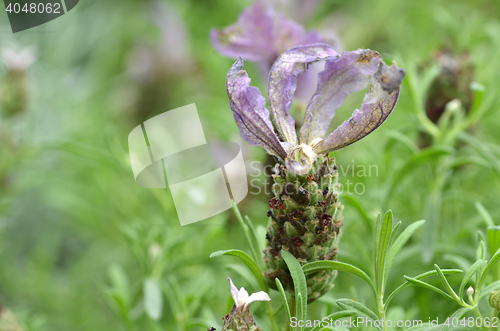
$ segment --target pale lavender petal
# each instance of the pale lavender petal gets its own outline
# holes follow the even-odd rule
[[[235,120],[239,128],[241,137],[252,145],[258,145],[266,149],[269,154],[279,156],[284,160],[286,157],[286,153],[273,129],[272,123],[269,118],[269,112],[265,107],[265,100],[256,87],[249,86],[251,80],[243,69],[243,61],[240,57],[232,66],[227,75],[226,86],[231,108],[233,112]]]
[[[405,70],[398,67],[395,62],[391,66],[387,66],[384,62],[380,62],[378,69],[372,78],[371,82],[360,109],[355,111],[350,119],[346,121],[324,140],[314,146],[315,153],[326,153],[343,148],[363,138],[380,126],[387,118],[395,107],[399,94],[400,84],[405,75]]]
[[[316,91],[308,105],[304,119],[304,124],[301,129],[300,134],[300,142],[310,144],[317,138],[323,138],[335,114],[335,110],[342,105],[349,94],[366,88],[372,75],[376,72],[380,61],[380,56],[377,52],[369,50],[359,50],[351,52],[343,52],[339,58],[327,62],[323,71],[318,74],[318,83]]]
[[[238,19],[237,23],[233,24],[222,29],[212,29],[210,33],[212,44],[223,55],[233,58],[243,57],[245,60],[254,61],[272,61],[276,56],[275,45],[274,26],[275,14],[271,7],[263,0],[256,0],[252,6],[244,10]]]
[[[295,122],[289,112],[297,83],[297,76],[306,71],[308,64],[321,60],[328,59],[337,56],[337,53],[329,46],[325,44],[315,44],[311,45],[294,47],[281,55],[274,64],[271,70],[269,78],[269,102],[272,115],[279,132],[284,140],[297,146],[297,137],[295,129]]]
[[[262,291],[251,294],[245,302],[247,304],[249,304],[255,301],[270,301],[271,299],[267,293],[263,291]]]
[[[249,295],[245,288],[243,287],[241,287],[238,294],[238,303],[236,303],[237,307],[238,307],[245,304],[247,301],[249,297]]]
[[[239,292],[238,290],[230,278],[228,276],[228,279],[230,283],[231,294],[234,302],[236,306],[238,306],[239,298]]]

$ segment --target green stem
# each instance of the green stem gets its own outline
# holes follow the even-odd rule
[[[279,331],[278,327],[277,327],[276,323],[270,302],[268,300],[266,303],[267,314],[270,320],[271,326],[274,331]]]
[[[387,329],[385,318],[385,309],[383,301],[383,298],[380,296],[378,299],[378,311],[379,319],[384,321],[383,328],[384,331],[388,330]]]
[[[294,295],[290,296],[289,304],[290,314],[291,318],[296,317],[296,301]],[[286,326],[286,331],[290,331],[290,321],[287,321]]]

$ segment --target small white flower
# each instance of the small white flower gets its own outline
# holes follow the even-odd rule
[[[468,296],[472,296],[474,294],[474,290],[472,286],[470,286],[467,290],[467,294]]]
[[[37,59],[36,53],[36,49],[33,45],[22,50],[18,50],[11,47],[2,47],[0,51],[0,59],[9,69],[14,70],[25,70]]]
[[[231,293],[234,301],[237,308],[241,307],[243,308],[251,303],[255,301],[270,301],[271,299],[267,293],[263,291],[258,292],[254,293],[249,296],[247,291],[242,287],[238,290],[230,278],[228,277],[230,283],[231,289]]]

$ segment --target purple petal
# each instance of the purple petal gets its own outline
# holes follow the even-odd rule
[[[232,110],[242,138],[252,145],[258,145],[266,149],[269,154],[275,155],[280,157],[284,160],[286,157],[286,153],[273,129],[272,123],[269,118],[269,112],[265,107],[265,100],[256,87],[249,86],[251,80],[243,69],[243,61],[240,57],[233,65],[228,73],[226,83],[227,93],[230,100],[230,105]]]
[[[274,64],[271,70],[269,78],[269,103],[273,118],[278,129],[284,140],[297,146],[297,137],[295,129],[295,122],[289,112],[297,83],[297,76],[306,71],[308,64],[314,62],[337,56],[337,53],[329,46],[325,44],[315,44],[311,45],[294,47],[281,55]]]
[[[238,19],[237,23],[233,24],[222,29],[212,29],[210,33],[212,44],[223,55],[233,58],[242,57],[250,61],[270,61],[275,58],[276,54],[274,46],[275,37],[274,36],[274,26],[275,14],[271,7],[264,1],[256,0],[252,6],[244,10]]]
[[[371,82],[360,109],[355,111],[350,119],[346,121],[324,140],[323,140],[313,147],[316,153],[326,153],[343,148],[363,138],[380,126],[390,114],[394,108],[398,99],[399,94],[400,84],[405,75],[405,70],[398,67],[395,62],[391,66],[387,66],[384,62],[380,62],[378,69],[372,78]]]
[[[323,71],[319,73],[317,90],[309,103],[304,120],[304,124],[301,129],[300,134],[301,143],[311,144],[317,138],[323,138],[335,114],[335,110],[341,106],[349,94],[364,89],[368,85],[370,78],[377,70],[380,56],[377,52],[369,50],[358,50],[351,52],[343,52],[339,58],[327,62]]]

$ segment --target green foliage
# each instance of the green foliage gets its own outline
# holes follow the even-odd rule
[[[264,182],[268,177],[251,174],[250,195],[236,209],[192,225],[180,227],[170,191],[137,187],[130,168],[127,141],[130,130],[148,118],[186,104],[196,102],[207,139],[232,140],[239,136],[225,93],[224,76],[233,61],[215,52],[209,41],[210,28],[230,25],[252,1],[230,1],[158,0],[169,5],[174,19],[150,7],[151,1],[82,1],[65,16],[23,33],[9,34],[7,16],[0,20],[5,29],[0,46],[22,49],[32,45],[37,48],[37,59],[19,82],[3,62],[0,66],[0,306],[15,318],[24,331],[108,330],[144,331],[221,329],[221,320],[233,303],[226,279],[227,275],[250,292],[269,291],[273,301],[253,304],[251,309],[262,330],[283,331],[290,317],[305,310],[304,297],[297,301],[285,292],[269,290],[262,280],[262,254],[268,208]],[[316,261],[303,266],[304,274],[325,270],[339,270],[334,288],[307,308],[307,319],[343,319],[362,314],[380,319],[398,310],[400,318],[415,319],[490,316],[494,313],[486,302],[491,291],[500,290],[498,200],[500,168],[500,75],[500,2],[481,0],[407,1],[324,1],[306,18],[305,11],[285,6],[282,13],[326,34],[337,34],[346,50],[370,47],[407,70],[397,107],[380,129],[351,147],[333,153],[344,190],[339,199],[344,203],[342,237],[336,261]],[[426,113],[442,78],[438,58],[442,53],[467,55],[474,70],[469,92],[459,95],[460,104],[446,100],[441,117],[434,123]],[[182,23],[190,62],[184,73],[172,54],[178,47],[162,47],[166,37],[182,37],[182,33],[163,34],[162,27],[170,31],[175,18]],[[338,109],[332,127],[343,122],[361,104],[362,90]],[[253,83],[265,95],[267,79],[258,63],[245,62]],[[245,161],[269,163],[264,152],[241,143]],[[382,216],[376,226],[373,217],[390,208],[394,212]],[[152,62],[137,60],[150,51],[155,55]],[[294,113],[301,114],[305,106],[294,101]],[[221,255],[237,257],[210,259],[210,252]],[[362,194],[353,193],[353,184],[365,189]],[[423,327],[419,330],[443,330],[443,326]],[[471,301],[466,293],[470,285],[475,289]],[[364,165],[367,175],[357,173]],[[486,235],[478,241],[477,230]]]

